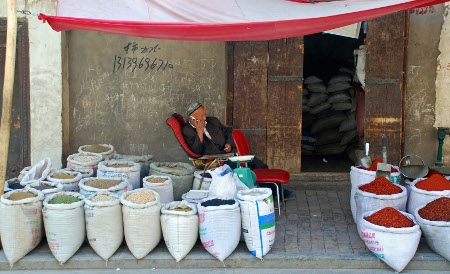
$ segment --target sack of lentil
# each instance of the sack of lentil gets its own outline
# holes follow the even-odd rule
[[[379,210],[365,212],[360,220],[361,233],[360,235],[368,249],[376,256],[396,271],[401,272],[411,260],[415,254],[421,238],[421,231],[419,226],[412,215],[402,211],[399,211],[391,207],[387,207]]]
[[[204,248],[212,255],[222,262],[234,251],[239,243],[241,235],[241,215],[238,201],[234,199],[215,197],[207,198],[198,203],[197,207],[198,213],[199,229],[200,239]]]
[[[34,180],[44,180],[51,171],[51,167],[52,163],[50,158],[45,158],[34,165],[28,170],[21,180],[21,183],[25,185],[27,181]]]
[[[150,160],[152,159],[152,155],[129,155],[115,154],[110,157],[110,159],[122,160],[131,161],[139,164],[141,168],[140,171],[140,180],[149,174]]]
[[[238,191],[237,195],[241,211],[242,229],[246,245],[249,251],[258,258],[261,259],[271,250],[275,240],[275,219],[274,206],[272,192],[270,188],[254,188],[252,189]]]
[[[415,210],[421,206],[426,204],[431,201],[441,197],[450,197],[450,180],[446,177],[439,174],[434,174],[427,178],[419,178],[413,181],[411,187],[411,191],[409,197],[407,211],[412,214],[414,214]]]
[[[77,169],[80,168],[91,168],[94,170],[94,174],[95,176],[98,167],[98,163],[103,160],[103,156],[100,154],[96,153],[84,152],[79,152],[81,153],[76,153],[68,156],[67,161],[67,168]]]
[[[432,250],[446,259],[450,261],[450,197],[442,197],[427,203],[427,204],[416,209],[414,215],[426,239],[427,243]]]
[[[29,188],[35,189],[44,194],[44,199],[50,195],[59,192],[64,191],[63,186],[62,184],[57,182],[43,181],[36,181],[34,182],[26,185],[24,189],[31,189]]]
[[[41,241],[43,235],[42,212],[42,202],[44,198],[43,194],[33,189],[21,189],[17,190],[13,190],[1,196],[0,211],[1,220],[0,225],[1,237],[1,241],[4,253],[11,267],[16,262],[22,258],[37,246]]]
[[[136,190],[126,192],[121,195],[122,210],[123,216],[124,231],[126,243],[130,251],[135,257],[136,259],[140,259],[144,257],[152,251],[157,246],[161,239],[161,231],[160,212],[161,206],[158,194],[154,190],[140,188]]]
[[[93,177],[94,175],[94,170],[91,168],[64,168],[63,170],[74,172],[78,172],[81,173],[83,179],[84,178],[89,177]]]
[[[143,187],[147,189],[150,189],[158,193],[160,198],[160,202],[163,203],[168,203],[174,201],[173,186],[173,182],[171,178],[167,176],[154,175],[150,175],[143,178]]]
[[[84,197],[88,197],[98,192],[107,191],[118,195],[119,197],[123,193],[127,191],[132,190],[132,186],[130,185],[128,181],[121,179],[113,179],[105,178],[92,177],[88,178],[80,179],[79,186],[80,192]]]
[[[108,161],[103,161],[98,164],[97,177],[102,178],[118,178],[125,179],[132,185],[133,189],[141,188],[140,169],[140,164],[131,161],[121,160],[106,160]]]
[[[82,152],[97,153],[102,155],[103,157],[103,159],[105,159],[115,154],[115,151],[113,146],[109,144],[94,144],[90,145],[84,145],[79,147],[78,152]]]
[[[92,195],[85,199],[84,211],[85,213],[87,240],[88,239],[90,245],[96,253],[106,261],[115,253],[122,243],[124,238],[122,214],[122,207],[119,196],[116,195],[109,192],[97,192],[96,194]]]
[[[61,170],[53,170],[47,177],[47,181],[57,183],[61,183],[63,187],[63,191],[68,191],[77,192],[79,191],[79,187],[78,185],[82,177],[81,173],[73,171]]]
[[[84,198],[81,194],[73,192],[59,192],[49,196],[44,200],[43,217],[47,241],[50,249],[53,255],[59,263],[63,264],[74,255],[84,242],[86,233],[85,231],[84,202]]]
[[[188,254],[195,244],[198,238],[198,219],[196,205],[183,201],[174,201],[163,206],[161,210],[161,225],[163,237],[166,245],[170,253],[175,259],[178,262],[184,258]]]
[[[177,201],[182,199],[181,196],[192,188],[195,167],[187,163],[178,162],[174,163],[170,162],[154,162],[150,164],[150,170],[149,175],[156,175],[167,176],[171,178],[173,182],[174,201],[175,200]]]

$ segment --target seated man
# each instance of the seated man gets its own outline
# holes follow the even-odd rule
[[[232,128],[224,126],[217,117],[206,117],[206,109],[200,102],[193,102],[188,107],[186,113],[188,117],[188,121],[182,129],[182,133],[185,140],[190,149],[194,152],[202,155],[221,154],[233,152],[236,152],[236,148],[232,136]],[[256,157],[246,165],[251,169],[262,168],[268,168],[267,164],[263,162]],[[285,198],[289,198],[293,196],[293,192],[286,189],[284,191]],[[228,160],[225,163],[233,169],[236,168],[236,163]]]

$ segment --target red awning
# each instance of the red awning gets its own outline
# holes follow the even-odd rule
[[[347,0],[316,2],[310,3],[306,0],[95,0],[59,0],[56,16],[40,14],[39,18],[50,25],[55,31],[76,30],[85,30],[149,38],[174,40],[225,41],[267,40],[308,35],[372,19],[396,12],[442,3],[449,0]]]

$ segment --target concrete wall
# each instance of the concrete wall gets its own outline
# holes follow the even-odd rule
[[[46,157],[50,157],[52,161],[52,166],[56,168],[61,167],[62,147],[61,97],[62,84],[61,75],[61,34],[52,30],[48,24],[45,24],[36,17],[38,13],[54,14],[56,9],[56,1],[45,1],[37,0],[33,1],[17,0],[17,10],[29,10],[33,15],[24,15],[18,12],[18,18],[26,17],[29,28],[30,56],[30,104],[31,163],[32,165]],[[0,17],[7,17],[7,5],[6,0],[0,0]]]

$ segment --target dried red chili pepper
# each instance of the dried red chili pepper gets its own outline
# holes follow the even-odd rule
[[[435,174],[440,174],[440,175],[442,174],[438,171],[434,169],[432,169],[430,168],[427,175],[424,177],[429,177]]]
[[[369,183],[364,185],[359,186],[359,190],[367,192],[372,193],[379,195],[388,195],[397,194],[402,192],[402,189],[398,186],[394,184],[384,177],[377,177],[376,179]]]
[[[415,225],[413,221],[408,218],[395,208],[390,207],[386,207],[381,209],[369,216],[364,217],[364,219],[373,224],[390,228],[395,228],[412,227]]]
[[[428,178],[420,181],[415,184],[415,187],[421,189],[429,191],[437,191],[450,190],[450,181],[448,180],[443,176],[439,174],[433,174]]]
[[[418,210],[418,214],[424,219],[426,219],[432,221],[441,221],[450,222],[450,198],[446,197],[442,197],[428,203],[427,205],[422,208]]]

